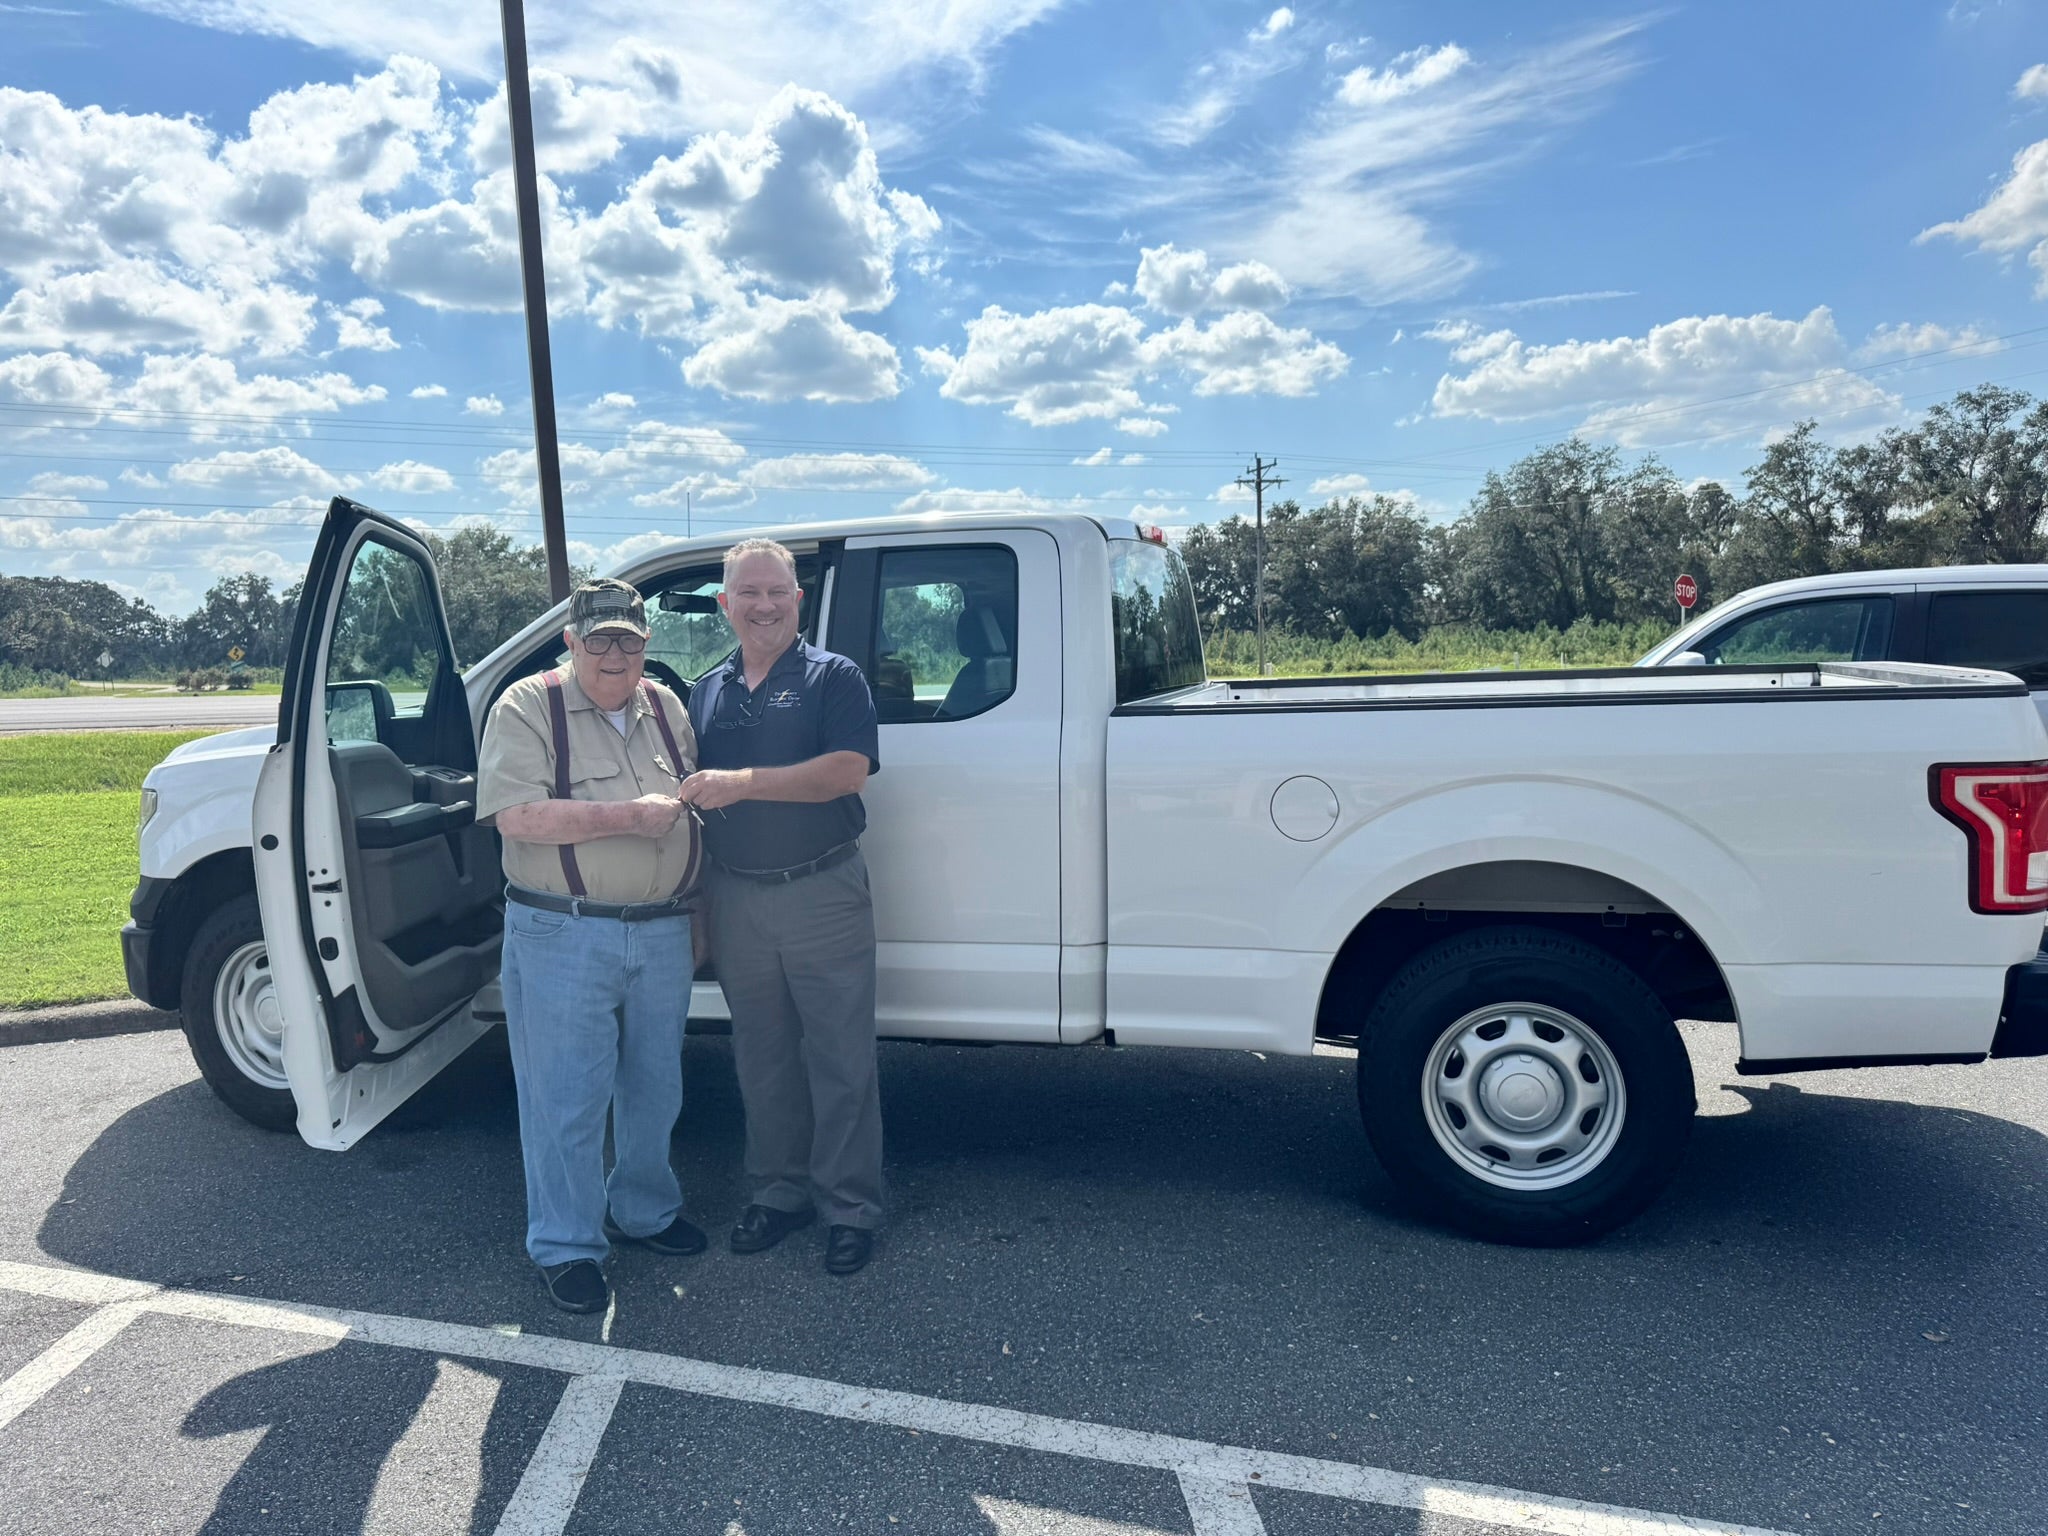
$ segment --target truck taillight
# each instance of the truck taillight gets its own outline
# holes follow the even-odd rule
[[[1157,525],[1141,525],[1138,530],[1142,540],[1164,546],[1168,542],[1164,530]]]
[[[2032,913],[2048,911],[2048,763],[1936,766],[1930,773],[1932,797],[1937,808],[1968,834],[1970,850],[1970,903],[1973,911],[1985,913]]]

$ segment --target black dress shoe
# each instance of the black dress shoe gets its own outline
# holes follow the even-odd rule
[[[562,1311],[578,1314],[589,1314],[603,1309],[609,1298],[609,1288],[600,1266],[595,1261],[584,1259],[541,1268],[551,1301]]]
[[[871,1230],[844,1225],[833,1225],[828,1230],[825,1261],[826,1272],[837,1275],[852,1274],[864,1267],[872,1256],[874,1234]]]
[[[730,1249],[737,1254],[750,1254],[771,1248],[792,1232],[813,1223],[816,1213],[810,1209],[794,1212],[787,1212],[757,1204],[750,1204],[743,1211],[730,1234]]]
[[[667,1256],[689,1256],[703,1252],[708,1245],[707,1234],[680,1214],[667,1226],[657,1232],[643,1236],[635,1236],[625,1233],[607,1213],[602,1226],[607,1238],[616,1243],[630,1243]]]

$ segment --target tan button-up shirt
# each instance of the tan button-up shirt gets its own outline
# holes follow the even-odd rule
[[[592,802],[626,802],[651,794],[672,795],[696,765],[696,741],[684,706],[668,688],[652,684],[684,758],[673,763],[643,689],[636,689],[626,706],[627,732],[623,738],[564,667],[563,688],[568,730],[571,799]],[[546,683],[541,675],[515,682],[491,708],[482,741],[478,775],[478,821],[490,822],[507,807],[553,798],[556,774]],[[686,811],[660,840],[630,835],[602,837],[574,844],[576,860],[590,899],[607,902],[663,900],[674,894],[690,869],[697,825]],[[558,847],[503,838],[503,869],[510,883],[540,891],[570,895]]]

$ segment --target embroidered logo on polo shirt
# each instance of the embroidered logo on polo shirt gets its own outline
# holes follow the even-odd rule
[[[782,689],[771,695],[765,703],[768,708],[793,708],[801,706],[801,691],[794,689]]]

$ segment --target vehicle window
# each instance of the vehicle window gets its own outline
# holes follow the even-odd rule
[[[893,549],[882,553],[870,682],[880,722],[962,720],[994,708],[1016,690],[1018,581],[1015,554],[1003,544]]]
[[[1989,668],[2015,674],[2031,688],[2048,687],[2048,591],[1981,592],[1936,593],[1929,606],[1926,660],[1935,663]]]
[[[722,563],[691,568],[643,583],[651,633],[646,656],[658,680],[669,682],[656,665],[668,668],[683,681],[693,682],[728,656],[737,642],[717,598],[723,582]],[[814,636],[823,561],[816,551],[796,553],[796,578],[802,597],[799,608],[799,632],[808,639]]]
[[[425,711],[429,689],[439,673],[453,670],[453,658],[445,650],[432,584],[423,565],[411,554],[371,539],[359,546],[346,577],[329,652],[325,680],[328,689],[337,692],[329,726],[330,737],[377,740],[373,686],[346,687],[342,684],[379,685],[387,691],[391,719],[419,718]]]
[[[1205,683],[1207,679],[1192,585],[1180,558],[1165,546],[1141,540],[1111,541],[1112,599],[1117,704]]]
[[[1857,598],[1835,598],[1783,605],[1740,618],[1693,647],[1712,665],[1793,665],[1805,663],[1884,660],[1889,656],[1893,599],[1883,595]]]

